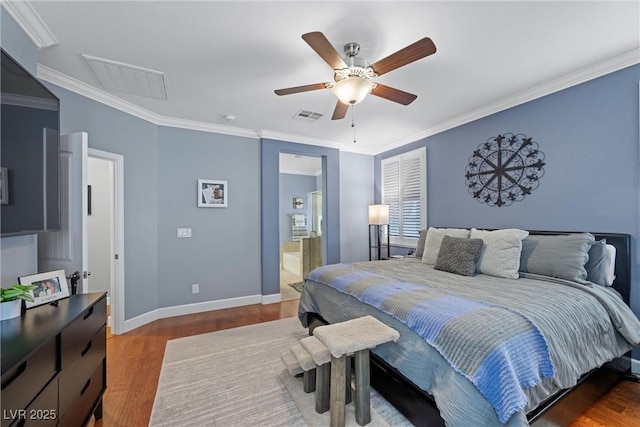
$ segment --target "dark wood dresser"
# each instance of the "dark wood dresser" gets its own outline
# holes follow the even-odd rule
[[[1,346],[1,427],[16,426],[83,426],[94,413],[97,420],[102,417],[102,397],[106,388],[106,293],[92,293],[71,296],[58,302],[57,306],[46,304],[28,310],[19,317],[0,322]]]

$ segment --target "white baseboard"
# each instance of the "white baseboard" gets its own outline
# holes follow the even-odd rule
[[[278,294],[262,295],[261,302],[263,305],[281,302],[282,298],[280,293],[276,293]]]
[[[639,374],[640,376],[640,360],[632,358],[631,359],[631,372],[634,374]]]
[[[125,320],[123,329],[120,333],[125,333],[159,319],[190,314],[194,314],[209,311],[255,304],[264,304],[266,299],[271,300],[272,295],[265,296],[259,295],[251,295],[242,297],[188,304],[170,307],[163,307],[135,317],[131,319]],[[280,294],[277,294],[277,301],[271,302],[280,302]]]

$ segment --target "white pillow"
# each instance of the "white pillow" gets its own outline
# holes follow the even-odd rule
[[[612,286],[615,279],[615,270],[616,250],[615,246],[611,245],[610,243],[605,246],[607,254],[607,262],[605,282],[607,286]]]
[[[470,235],[471,238],[478,238],[483,240],[483,244],[480,250],[476,264],[476,272],[494,276],[515,279],[519,278],[520,259],[522,248],[522,240],[529,235],[528,231],[517,229],[506,229],[489,231],[472,228]]]
[[[470,229],[448,228],[438,228],[428,227],[422,259],[422,263],[433,265],[435,265],[442,241],[445,235],[452,237],[464,238],[468,238],[470,234]]]

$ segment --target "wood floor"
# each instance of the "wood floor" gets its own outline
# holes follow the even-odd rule
[[[128,333],[119,336],[107,335],[107,390],[104,396],[103,419],[96,422],[95,427],[142,427],[148,425],[157,387],[165,346],[167,340],[241,326],[297,316],[298,300],[294,300],[268,305],[254,305],[158,320]],[[573,423],[571,427],[617,427],[638,426],[640,418],[640,383],[623,381],[588,409]]]

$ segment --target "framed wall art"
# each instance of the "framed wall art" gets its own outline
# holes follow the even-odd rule
[[[198,179],[198,207],[216,207],[225,208],[227,207],[228,189],[227,181],[203,179]]]
[[[19,277],[19,281],[21,285],[33,285],[37,287],[31,293],[34,299],[34,302],[24,301],[27,309],[47,303],[52,303],[58,300],[69,297],[70,294],[66,279],[66,275],[64,270],[56,270],[48,272]]]

